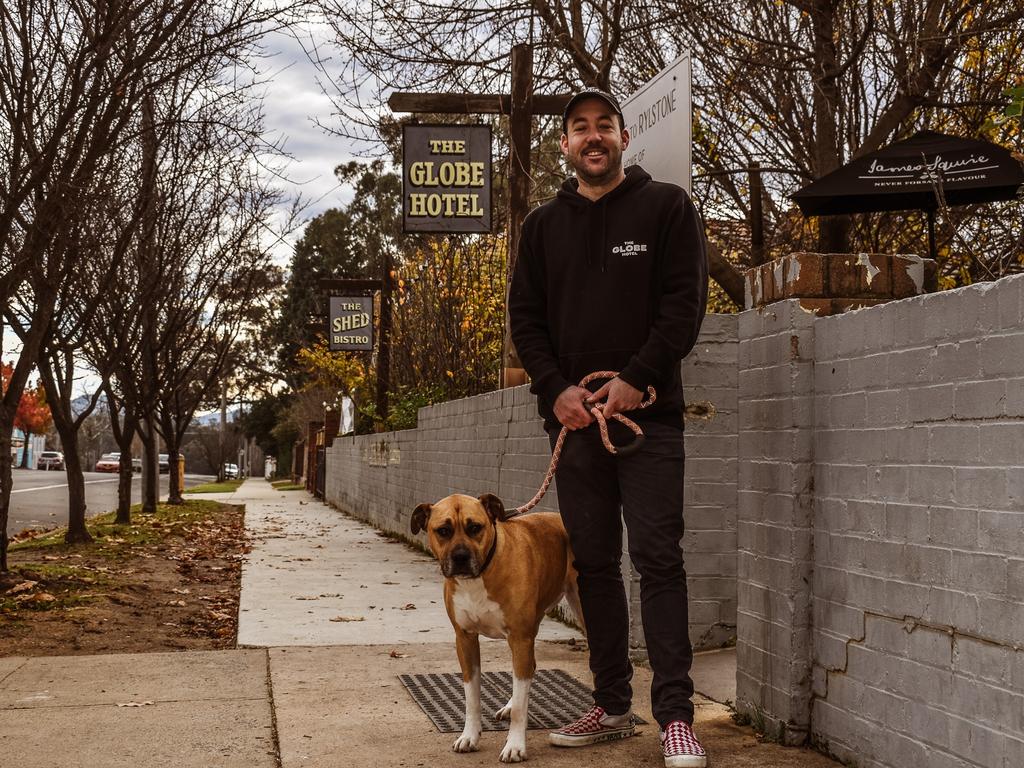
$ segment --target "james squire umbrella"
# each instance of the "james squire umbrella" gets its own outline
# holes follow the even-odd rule
[[[947,205],[954,206],[1013,199],[1024,182],[1024,167],[1007,149],[986,141],[962,138],[923,130],[910,138],[895,143],[859,158],[802,188],[791,196],[805,216],[815,216],[902,210],[923,210],[928,215],[930,256],[935,259],[934,212],[939,206],[939,193]]]

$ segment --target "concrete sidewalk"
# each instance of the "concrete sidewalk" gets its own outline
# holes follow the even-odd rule
[[[0,756],[20,768],[103,768],[129,765],[133,768],[249,767],[494,766],[505,733],[484,733],[479,753],[456,755],[449,750],[455,735],[438,733],[398,680],[400,673],[457,672],[452,632],[440,601],[441,581],[433,560],[310,498],[305,492],[278,492],[261,480],[248,480],[229,500],[245,504],[254,546],[244,567],[238,643],[251,647],[227,651],[42,658],[0,658]],[[725,705],[698,695],[696,727],[716,768],[835,766],[818,753],[757,742],[750,729],[735,726]],[[527,740],[531,764],[557,766],[662,766],[655,726],[645,726],[636,738],[586,749],[566,750],[549,747],[543,731],[529,731]],[[554,622],[546,622],[537,652],[539,668],[560,668],[589,683],[586,653],[568,642],[576,632]],[[693,673],[698,691],[724,701],[734,689],[734,656],[728,651],[698,655]],[[484,671],[511,669],[506,643],[488,641],[482,647]],[[651,723],[648,670],[639,666],[634,679],[636,710]]]

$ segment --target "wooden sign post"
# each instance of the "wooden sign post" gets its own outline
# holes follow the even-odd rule
[[[532,74],[532,47],[526,43],[512,48],[511,94],[441,94],[394,92],[388,100],[389,107],[396,112],[447,114],[507,114],[510,118],[510,140],[509,181],[510,189],[507,258],[506,295],[515,263],[523,221],[529,211],[532,116],[537,115],[561,115],[572,94],[546,95],[533,95]],[[525,383],[526,375],[511,342],[506,301],[505,335],[502,364],[502,386],[507,387]]]
[[[392,282],[391,275],[392,265],[389,251],[385,250],[382,280],[364,279],[345,279],[323,278],[319,280],[320,287],[327,292],[328,296],[333,292],[381,292],[381,302],[377,351],[377,381],[376,406],[378,431],[383,431],[386,427],[389,407],[388,384],[390,379],[391,293]]]

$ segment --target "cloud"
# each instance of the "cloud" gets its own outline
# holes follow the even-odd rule
[[[284,32],[269,33],[264,41],[265,56],[260,66],[263,88],[265,121],[268,141],[281,144],[289,158],[275,184],[285,192],[287,199],[273,222],[278,231],[284,228],[292,202],[300,197],[306,204],[301,217],[306,221],[333,207],[337,207],[351,200],[352,190],[342,186],[333,175],[333,167],[359,157],[369,147],[326,131],[322,126],[336,124],[337,116],[333,104],[319,84],[322,74],[309,59],[303,46],[317,46],[321,56],[330,55],[332,47],[327,26],[308,24],[302,33],[303,43]],[[277,261],[288,262],[294,242],[301,236],[301,226],[273,248]]]

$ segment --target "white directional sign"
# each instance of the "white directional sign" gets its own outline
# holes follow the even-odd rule
[[[689,53],[685,53],[622,102],[625,125],[630,135],[630,146],[625,150],[624,165],[640,164],[655,180],[674,183],[691,192],[691,62]]]

